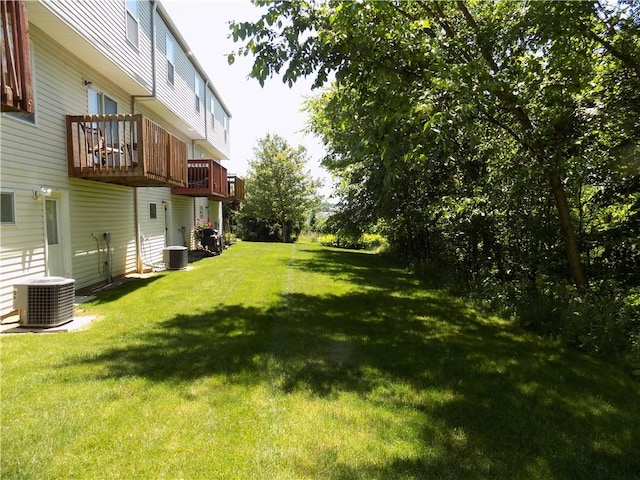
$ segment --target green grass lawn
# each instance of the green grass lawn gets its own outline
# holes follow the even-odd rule
[[[83,313],[98,316],[87,330],[62,334],[4,335],[1,340],[2,479],[600,479],[638,479],[640,475],[640,385],[615,368],[541,340],[440,291],[425,289],[413,276],[389,264],[383,256],[305,245],[238,243],[218,257],[196,261],[192,270],[166,273],[144,280],[134,280],[103,292],[97,300],[82,307]]]

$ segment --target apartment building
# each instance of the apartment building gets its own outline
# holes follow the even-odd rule
[[[243,191],[241,179],[228,178],[223,162],[230,157],[230,112],[159,0],[113,0],[94,2],[75,0],[2,1],[2,115],[0,119],[0,190],[1,212],[0,253],[0,317],[12,313],[14,283],[46,276],[73,278],[77,289],[104,283],[127,273],[140,272],[162,262],[166,246],[195,247],[192,232],[198,220],[204,219],[221,229],[223,223],[221,202],[239,199],[228,191]]]

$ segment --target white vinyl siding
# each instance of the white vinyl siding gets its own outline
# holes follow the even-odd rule
[[[41,2],[75,32],[80,35],[121,70],[137,81],[149,88],[152,84],[151,47],[151,2],[137,2],[138,12],[138,41],[137,48],[132,48],[132,44],[127,38],[127,11],[123,1],[56,1],[46,0]],[[32,6],[28,5],[30,22]]]
[[[194,201],[192,197],[173,195],[171,198],[171,203],[173,224],[173,228],[170,237],[170,245],[194,247],[190,243],[191,232],[193,228],[193,209]]]
[[[51,76],[37,76],[35,83],[37,122],[32,124],[3,115],[0,131],[0,143],[2,147],[2,175],[0,179],[0,190],[10,190],[14,193],[15,225],[2,225],[2,247],[0,251],[0,313],[4,314],[12,310],[12,285],[19,281],[45,275],[45,236],[43,202],[33,199],[33,191],[41,186],[66,189],[68,185],[64,125],[60,118],[59,103],[74,103],[60,83],[56,85],[54,79],[65,82],[64,62],[46,41],[40,43],[34,39],[42,37],[36,29],[31,29],[33,64],[36,69],[49,69]],[[52,120],[57,113],[58,123]],[[78,98],[78,104],[84,103],[83,99]]]
[[[157,38],[157,58],[156,63],[158,70],[157,94],[160,101],[192,128],[192,136],[196,139],[204,139],[206,135],[204,109],[199,113],[194,106],[194,97],[196,89],[200,91],[202,96],[200,98],[203,106],[207,106],[210,89],[205,89],[201,76],[188,55],[172,35],[161,15],[156,18]],[[165,39],[171,39],[173,44],[174,83],[171,84],[164,80],[167,78],[168,53]],[[200,87],[196,86],[194,80],[197,76],[200,80]],[[218,148],[224,147],[222,143]],[[210,124],[208,117],[206,122]]]
[[[221,202],[215,201],[208,201],[209,216],[210,221],[214,227],[218,229],[221,234],[223,230],[222,210],[222,206]]]
[[[45,267],[44,226],[41,204],[33,199],[33,193],[32,182],[12,174],[8,178],[5,166],[8,158],[4,138],[5,122],[3,122],[2,134],[3,154],[2,189],[7,185],[11,185],[13,189],[16,215],[16,225],[2,225],[0,256],[0,269],[2,273],[0,277],[0,314],[5,314],[13,310],[13,285],[29,278],[44,276]]]
[[[129,187],[73,179],[70,197],[70,207],[72,223],[71,232],[73,277],[76,281],[76,287],[80,288],[106,281],[109,273],[106,265],[107,255],[111,255],[111,274],[114,278],[136,270],[135,257],[136,253],[135,242],[134,201],[133,189]],[[104,232],[110,233],[109,247],[111,251],[107,250],[107,243],[103,237]]]
[[[156,264],[163,262],[163,250],[166,245],[165,238],[165,228],[167,234],[170,233],[171,225],[165,225],[165,206],[169,208],[171,197],[170,189],[163,187],[141,187],[137,189],[139,214],[138,218],[140,229],[143,267],[149,268]],[[150,218],[150,204],[156,204],[156,218]]]
[[[208,108],[208,131],[207,131],[209,142],[227,158],[229,158],[230,150],[230,144],[229,125],[230,121],[227,113],[220,102],[210,89],[208,92],[209,103]]]

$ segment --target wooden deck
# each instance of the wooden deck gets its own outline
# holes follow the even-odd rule
[[[244,179],[240,178],[235,175],[228,175],[228,196],[223,200],[229,202],[237,202],[245,200],[245,183]]]
[[[170,186],[179,187],[187,185],[187,147],[185,143],[142,115],[116,114],[112,115],[79,115],[66,117],[68,170],[70,177],[130,186]]]
[[[197,197],[207,197],[214,200],[222,200],[227,198],[228,194],[227,170],[215,160],[209,159],[188,159],[187,175],[188,179],[186,187],[172,188],[172,193],[178,195],[183,195]]]
[[[35,113],[33,90],[30,49],[30,41],[28,29],[28,20],[25,2],[4,0],[0,4],[0,13],[2,28],[2,55],[0,83],[1,111]]]

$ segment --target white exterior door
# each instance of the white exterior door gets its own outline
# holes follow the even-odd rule
[[[61,230],[60,226],[61,210],[58,198],[45,198],[45,219],[46,231],[47,253],[47,266],[46,270],[48,276],[65,276],[65,264],[64,259],[65,257],[61,240]]]

